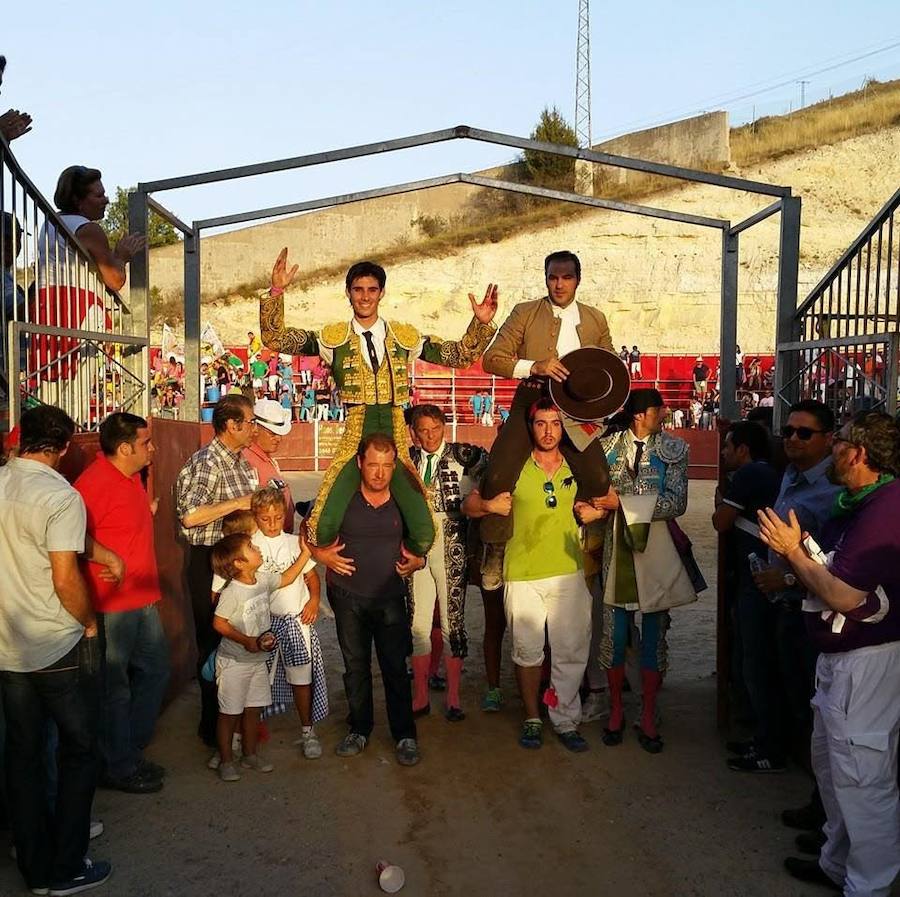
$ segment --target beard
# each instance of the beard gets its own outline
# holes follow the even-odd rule
[[[826,476],[829,482],[835,485],[843,486],[844,483],[833,462],[831,463],[826,470]]]

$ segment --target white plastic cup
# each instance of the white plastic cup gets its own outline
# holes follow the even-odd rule
[[[405,874],[402,868],[385,860],[381,860],[376,865],[376,870],[379,885],[384,892],[389,893],[396,893],[405,885]]]

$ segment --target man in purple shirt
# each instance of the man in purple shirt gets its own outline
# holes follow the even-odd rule
[[[806,538],[793,510],[785,523],[771,508],[760,512],[761,536],[773,551],[785,558],[810,593],[803,604],[809,635],[820,654],[817,661],[812,760],[827,818],[824,828],[826,839],[818,862],[789,857],[784,864],[793,877],[822,884],[848,895],[887,896],[900,867],[900,794],[897,782],[898,740],[900,736],[900,563],[900,480],[900,430],[894,420],[883,412],[869,411],[858,414],[833,437],[831,477],[845,488],[835,498],[834,515],[822,531],[821,548]]]
[[[337,747],[337,756],[348,757],[362,753],[374,728],[371,659],[372,645],[374,641],[385,692],[388,719],[396,747],[396,758],[401,765],[413,766],[419,759],[406,658],[413,652],[406,602],[407,585],[403,578],[424,566],[424,559],[410,554],[402,544],[403,518],[390,492],[390,483],[397,460],[397,446],[389,435],[376,433],[363,437],[356,454],[362,482],[346,509],[336,543],[319,551],[322,562],[328,568],[327,586],[345,666],[344,683],[350,711],[350,731]]]

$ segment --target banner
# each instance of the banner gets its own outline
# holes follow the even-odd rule
[[[163,328],[161,347],[161,354],[164,361],[168,361],[170,356],[175,356],[176,360],[184,362],[184,349],[183,345],[177,341],[177,337],[173,329],[168,325],[164,323]]]
[[[213,325],[208,321],[204,327],[201,334],[200,339],[201,356],[209,356],[212,358],[218,358],[225,353],[225,348]]]

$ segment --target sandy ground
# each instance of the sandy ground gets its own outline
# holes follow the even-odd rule
[[[345,731],[340,657],[331,620],[321,622],[333,713],[319,729],[326,751],[321,761],[304,761],[292,744],[299,727],[293,714],[275,720],[269,754],[277,768],[270,776],[246,772],[240,783],[224,784],[204,766],[208,755],[195,736],[197,695],[191,687],[168,707],[148,755],[169,769],[165,789],[157,795],[138,796],[99,790],[93,815],[106,823],[106,833],[91,846],[92,855],[114,862],[114,877],[99,893],[132,897],[175,895],[304,895],[346,897],[378,894],[374,864],[385,857],[405,868],[407,895],[551,894],[555,897],[601,893],[650,897],[683,897],[715,895],[790,897],[825,893],[793,882],[780,869],[782,857],[791,853],[793,833],[779,824],[780,809],[805,803],[810,783],[796,768],[782,775],[749,777],[729,772],[715,722],[714,633],[714,544],[708,523],[713,484],[695,481],[684,523],[712,588],[695,605],[675,611],[671,634],[672,666],[661,701],[666,750],[659,756],[646,755],[631,736],[616,750],[602,746],[600,721],[582,727],[591,752],[571,756],[549,735],[541,752],[525,752],[516,745],[521,715],[508,660],[503,664],[507,707],[493,716],[478,711],[483,684],[480,650],[483,627],[480,597],[471,589],[467,612],[472,652],[463,682],[464,723],[448,724],[439,713],[419,723],[422,762],[411,770],[396,765],[376,682],[376,728],[366,752],[357,758],[340,760],[331,751]],[[0,896],[21,893],[21,880],[11,860],[0,860]],[[312,494],[315,477],[300,474],[294,481],[298,497]]]

